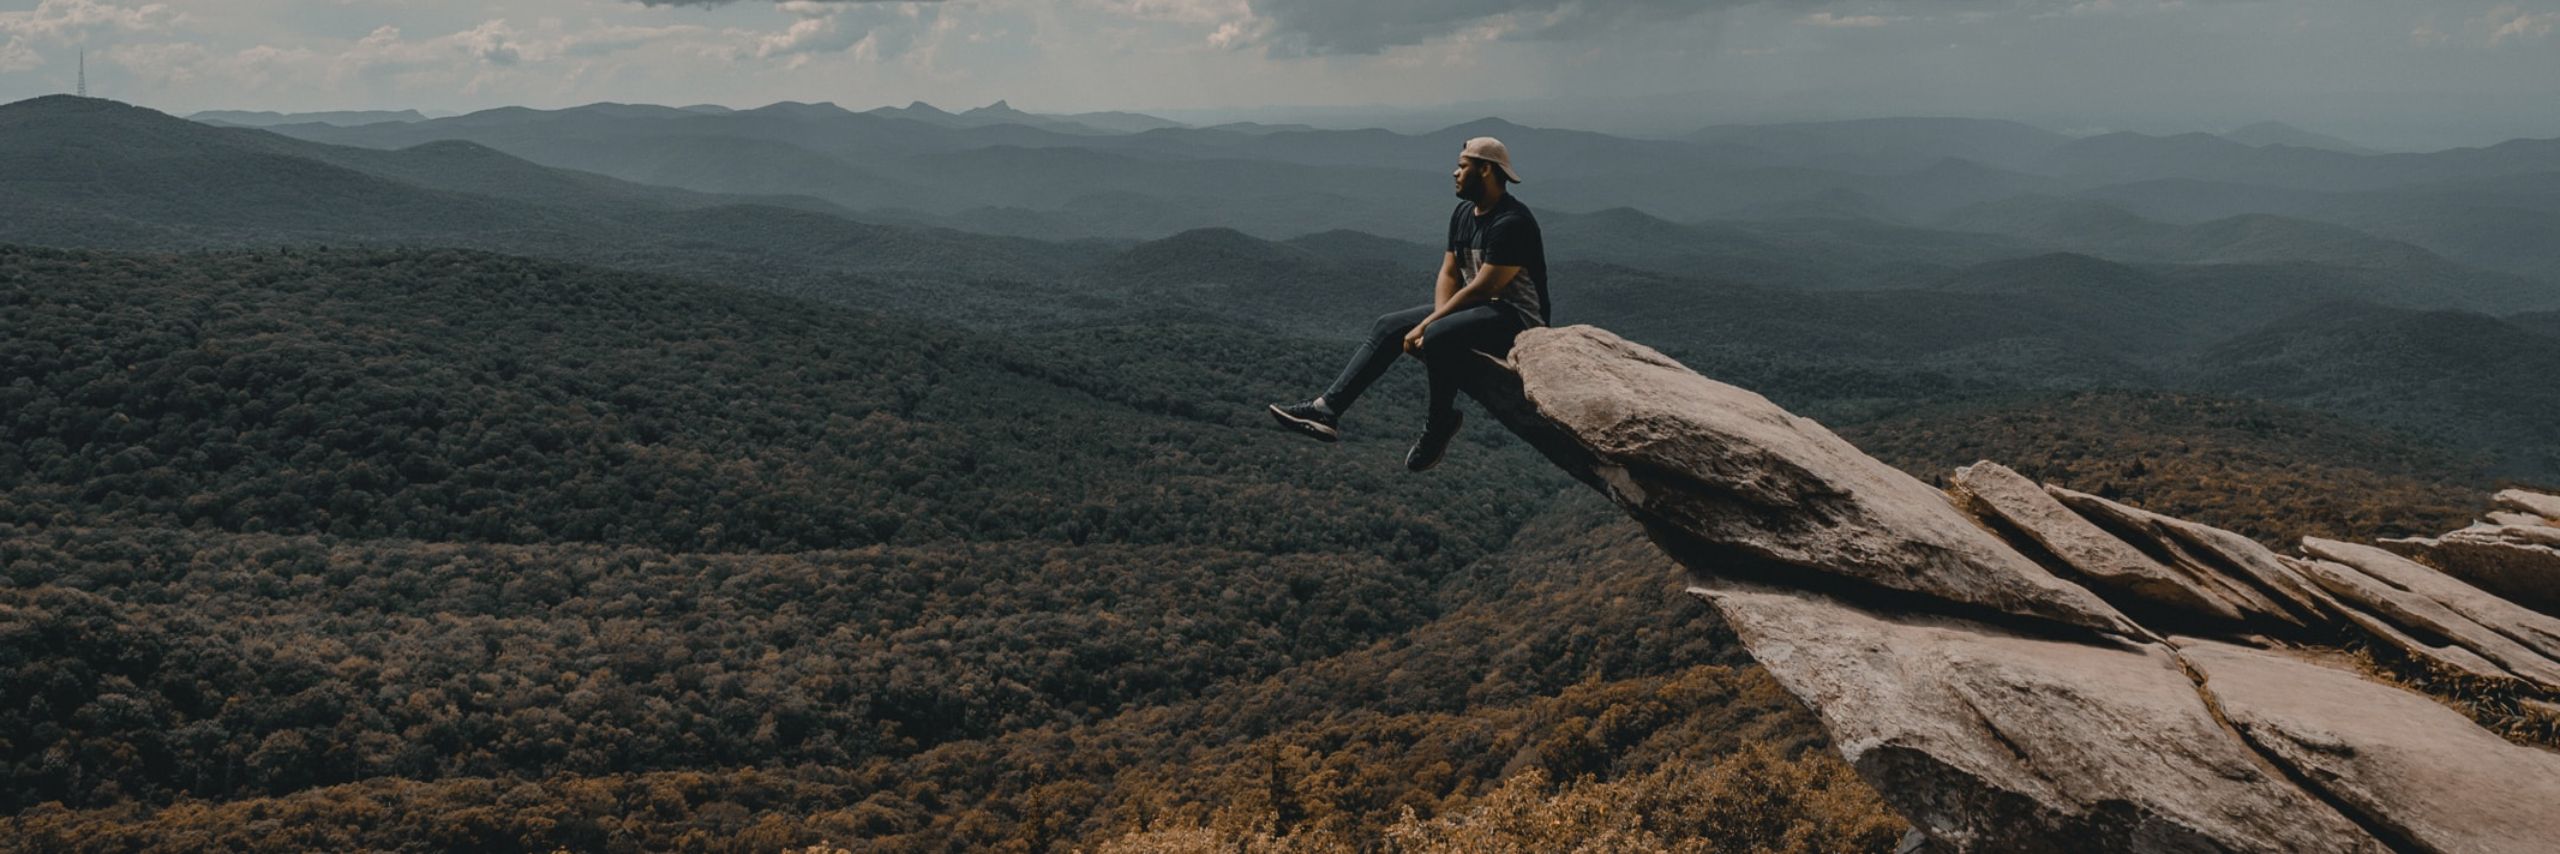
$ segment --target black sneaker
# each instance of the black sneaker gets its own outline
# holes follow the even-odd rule
[[[1432,468],[1440,462],[1448,446],[1457,434],[1463,423],[1462,413],[1451,411],[1445,422],[1435,419],[1408,453],[1406,464],[1409,470],[1419,472]]]
[[[1295,404],[1272,404],[1268,408],[1273,417],[1282,425],[1300,433],[1328,442],[1338,441],[1340,433],[1336,414],[1312,401]]]

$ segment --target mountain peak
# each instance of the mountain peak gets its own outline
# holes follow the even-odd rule
[[[2343,139],[2310,131],[2278,121],[2269,120],[2255,123],[2221,134],[2225,139],[2257,147],[2278,145],[2361,154],[2369,154],[2374,152]]]
[[[1490,116],[1445,128],[1439,133],[1446,134],[1465,134],[1469,136],[1486,136],[1515,131],[1526,131],[1531,129],[1498,117]]]
[[[97,112],[121,108],[132,108],[127,104],[107,99],[61,94],[39,96],[0,106],[0,110],[15,112],[20,111],[54,111]]]

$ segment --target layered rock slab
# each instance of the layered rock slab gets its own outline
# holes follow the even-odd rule
[[[2510,743],[2473,725],[2466,717],[2429,699],[2337,670],[2266,651],[2207,641],[2182,642],[2182,655],[2202,674],[2223,715],[2250,743],[2404,851],[2547,854],[2560,846],[2560,755]]]
[[[2546,520],[2560,520],[2560,496],[2539,493],[2518,489],[2507,489],[2496,493],[2492,499],[2497,505],[2518,512],[2534,515]]]
[[[2491,524],[2476,525],[2432,538],[2385,539],[2380,544],[2393,551],[2423,561],[2482,589],[2547,614],[2560,614],[2560,528],[2538,522],[2523,523],[2523,514],[2492,513]]]
[[[1828,574],[1861,585],[1922,595],[2003,613],[2113,632],[2139,631],[2091,591],[2052,575],[1972,522],[1939,491],[1867,455],[1816,422],[1793,415],[1755,393],[1706,378],[1655,351],[1589,326],[1531,329],[1518,335],[1509,360],[1517,391],[1478,384],[1476,397],[1560,465],[1604,490],[1677,556],[1706,572],[1765,560],[1789,573]],[[1704,543],[1733,560],[1679,552]]]
[[[1762,665],[1820,716],[1840,753],[1900,811],[1943,847],[1956,851],[2015,852],[2385,851],[2370,835],[2272,768],[2217,722],[2168,647],[2154,643],[2079,643],[2030,636],[1977,622],[1939,617],[1881,614],[1820,596],[1731,581],[1705,580],[1692,590],[1718,607]]]
[[[2249,613],[2296,627],[2322,626],[2329,622],[2324,595],[2263,545],[2236,533],[2126,505],[2103,497],[2047,485],[2046,490],[2067,507],[2121,535],[2235,601],[2242,602]]]
[[[2452,577],[2379,548],[2312,537],[2303,541],[2304,552],[2321,560],[2304,564],[2314,579],[2341,598],[2391,617],[2396,624],[2440,635],[2545,691],[2560,692],[2560,619],[2532,611]]]
[[[2517,675],[2443,635],[2430,633],[2429,638],[2423,639],[2411,634],[2392,619],[2349,601],[2337,601],[2335,612],[2352,625],[2415,659],[2471,678],[2499,682],[2521,682]],[[2337,572],[2355,574],[2352,569],[2321,561],[2287,557],[2286,563],[2316,582],[2319,576]]]
[[[2500,510],[2492,510],[2483,517],[2489,524],[2501,526],[2513,526],[2543,528],[2560,527],[2560,521],[2533,514]]]
[[[1959,506],[1987,524],[2028,540],[2111,601],[2129,609],[2236,623],[2271,606],[2261,598],[2238,594],[2213,581],[2192,576],[2147,555],[2064,506],[2035,481],[1995,462],[1983,461],[1956,470],[1947,490]]]

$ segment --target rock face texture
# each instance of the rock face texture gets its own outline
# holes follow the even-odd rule
[[[1947,490],[1965,510],[1997,531],[2028,540],[2087,584],[2157,610],[2205,616],[2236,623],[2251,615],[2271,614],[2276,606],[2244,589],[2235,589],[2217,577],[2200,576],[2183,563],[2158,561],[2069,509],[2035,482],[1997,463],[1984,462],[1957,469]]]
[[[1749,392],[1706,379],[1651,350],[1586,326],[1523,332],[1507,361],[1471,380],[1472,396],[1566,471],[1611,497],[1690,572],[1696,593],[1722,611],[1752,654],[1824,721],[1841,753],[1941,851],[2311,851],[2552,852],[2560,841],[2560,755],[2501,739],[2437,700],[2325,663],[2296,647],[2365,636],[2509,688],[2528,709],[2560,696],[2560,623],[2476,586],[2377,548],[2309,539],[2307,557],[2285,556],[2237,534],[2035,482],[1989,462],[1959,470],[1943,493],[1864,455],[1832,433]],[[2500,504],[2521,515],[2543,504],[2502,493]]]
[[[2125,532],[2134,542],[2165,555],[2185,573],[2211,582],[2237,601],[2247,602],[2249,614],[2300,628],[2321,623],[2321,598],[2310,583],[2269,549],[2238,534],[2146,511],[2103,498],[2056,487],[2047,488],[2057,499],[2091,518]]]
[[[2492,498],[2497,504],[2512,511],[2539,517],[2548,525],[2554,520],[2560,520],[2560,496],[2549,495],[2516,489],[2508,489],[2498,493]]]
[[[2277,758],[2403,850],[2452,851],[2551,851],[2560,839],[2560,755],[2521,748],[2480,729],[2458,713],[2428,699],[2339,670],[2310,666],[2275,653],[2204,641],[2185,645],[2185,656],[2201,670],[2224,715],[2253,744]]]
[[[2083,643],[2025,636],[1991,625],[1923,616],[1892,617],[1812,596],[1707,582],[1700,592],[1723,612],[1759,661],[1819,713],[1842,755],[1932,838],[1956,850],[2077,852],[2100,838],[2134,851],[2385,851],[2358,826],[2290,783],[2220,727],[2169,647],[2155,643]]]
[[[1791,414],[1757,394],[1708,379],[1653,351],[1600,333],[1528,336],[1535,358],[1519,360],[1521,389],[1547,420],[1570,431],[1577,459],[1617,502],[1656,532],[1799,571],[1831,575],[1846,583],[1917,594],[2002,612],[2102,630],[2126,630],[2130,625],[2117,610],[2079,585],[2058,579],[1975,524],[1933,488],[1866,455],[1820,424]]]
[[[2378,548],[2309,537],[2303,549],[2318,560],[2302,564],[2310,575],[2340,598],[2373,614],[2387,616],[2392,624],[2421,630],[2499,666],[2505,678],[2524,681],[2542,690],[2560,692],[2560,619],[2528,610],[2451,577]]]
[[[2545,517],[2515,512],[2492,512],[2486,522],[2431,538],[2385,539],[2382,545],[2396,552],[2417,559],[2476,586],[2548,614],[2560,614],[2560,524]],[[2508,495],[2560,501],[2547,496],[2510,490],[2501,494],[2503,503],[2525,503]]]

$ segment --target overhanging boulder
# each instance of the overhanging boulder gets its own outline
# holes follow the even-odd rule
[[[1600,488],[1647,528],[1656,541],[1697,571],[1715,574],[1829,576],[1828,582],[1929,597],[1997,613],[2109,632],[2137,632],[2129,621],[2092,592],[2050,574],[1975,524],[1937,490],[1866,455],[1818,423],[1791,414],[1756,393],[1708,379],[1655,351],[1594,327],[1528,330],[1519,336],[1506,371],[1484,371],[1473,395],[1569,473]]]

